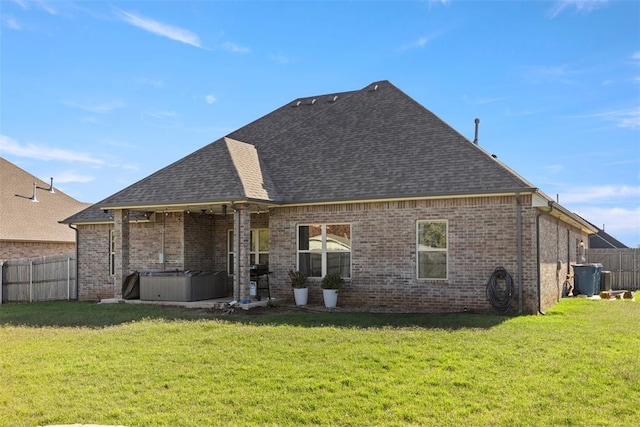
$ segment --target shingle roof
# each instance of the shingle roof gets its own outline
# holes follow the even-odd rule
[[[387,81],[380,81],[359,90],[296,99],[253,122],[212,143],[98,203],[100,207],[117,207],[168,204],[203,203],[250,199],[274,203],[309,203],[508,192],[534,190],[533,186],[475,144],[469,141],[432,113]],[[99,214],[96,207],[70,220],[77,221]]]
[[[66,242],[75,242],[75,232],[66,225],[59,222],[81,210],[90,205],[79,202],[54,187],[54,193],[48,192],[51,182],[47,183],[37,178],[1,157],[0,158],[0,241]],[[32,201],[34,182],[37,186],[36,193],[37,202]]]
[[[600,248],[601,249],[621,249],[628,248],[625,244],[621,242],[603,230],[589,222],[597,231],[596,234],[589,235],[589,248],[592,249]]]
[[[286,202],[315,202],[407,197],[422,197],[432,195],[472,194],[530,189],[534,187],[507,168],[481,148],[469,141],[436,116],[387,81],[370,84],[361,90],[336,95],[332,94],[295,100],[270,114],[230,134],[229,137],[255,145],[261,158],[268,166],[275,184]]]
[[[603,230],[599,230],[596,234],[589,236],[589,248],[592,249],[598,248],[609,249],[620,249],[629,248],[625,244],[621,242]]]

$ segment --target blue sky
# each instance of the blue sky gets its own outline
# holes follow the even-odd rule
[[[640,244],[640,1],[387,1],[291,1],[287,2],[147,1],[54,1],[0,0],[0,155],[46,182],[53,176],[57,187],[82,202],[96,202],[298,97],[360,89],[374,81],[389,80],[472,141],[475,117],[481,118],[478,143],[551,197],[559,196],[560,203],[634,248]]]

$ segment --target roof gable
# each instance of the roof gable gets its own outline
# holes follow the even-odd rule
[[[279,198],[274,185],[266,172],[266,167],[258,158],[255,148],[249,144],[229,138],[224,138],[212,143],[111,196],[98,203],[101,208],[108,208],[132,206],[160,206],[176,204],[189,205],[187,204],[230,202],[236,200],[254,199],[264,201],[273,201]]]

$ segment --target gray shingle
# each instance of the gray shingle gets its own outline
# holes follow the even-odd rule
[[[297,203],[493,193],[533,190],[533,186],[476,145],[469,141],[432,113],[387,81],[380,81],[359,90],[297,99],[216,141],[98,203],[102,207],[211,202],[252,199],[272,202]],[[94,209],[86,212],[84,218],[98,212]]]

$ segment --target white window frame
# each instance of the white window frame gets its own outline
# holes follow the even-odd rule
[[[425,219],[423,220],[417,220],[415,227],[416,263],[416,277],[418,280],[431,281],[441,281],[448,280],[449,256],[449,227],[448,220],[444,219]],[[424,250],[420,250],[420,246],[419,231],[420,225],[425,223],[445,223],[446,248],[434,248],[430,247]],[[444,278],[436,277],[420,277],[420,254],[427,252],[444,252],[446,257],[445,276]]]
[[[269,228],[256,228],[251,230],[252,235],[251,240],[253,240],[253,246],[250,250],[250,264],[259,264],[260,255],[268,255],[270,250],[264,251],[260,251],[259,246],[259,236],[261,231],[265,231],[269,234]],[[229,229],[227,233],[227,272],[231,272],[234,266],[231,260],[231,257],[233,254],[234,260],[236,255],[235,250],[235,245],[231,245],[231,237],[234,233],[234,229]],[[235,270],[234,274],[230,274],[232,277],[235,273]],[[270,233],[269,236],[270,239]]]
[[[347,222],[337,222],[333,223],[310,223],[298,224],[296,228],[296,243],[297,241],[296,250],[296,261],[297,269],[300,270],[300,254],[305,253],[318,253],[311,250],[300,250],[300,227],[321,226],[321,277],[327,276],[327,254],[332,253],[343,253],[347,252],[350,254],[349,261],[349,277],[342,277],[349,280],[352,276],[353,260],[353,250],[352,246],[353,238],[353,227],[351,223]],[[327,249],[327,227],[332,225],[348,225],[351,236],[350,240],[351,244],[349,251],[331,251]],[[308,276],[312,278],[317,276]]]

